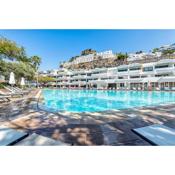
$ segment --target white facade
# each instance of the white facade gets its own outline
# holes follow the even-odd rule
[[[147,59],[155,57],[159,57],[163,54],[161,52],[157,52],[153,53],[149,52],[151,53],[142,53],[136,54],[134,53],[128,54],[128,56],[127,60],[130,61],[134,61],[141,60],[147,58]]]
[[[144,64],[135,63],[127,65],[122,65],[117,67],[107,68],[99,68],[88,70],[76,70],[74,71],[66,70],[57,71],[57,83],[58,87],[69,87],[67,88],[76,87],[81,87],[88,88],[95,87],[99,89],[102,88],[107,88],[112,87],[116,89],[135,89],[133,88],[142,89],[147,89],[151,86],[152,89],[158,88],[163,90],[166,88],[175,89],[175,59],[165,59],[157,62],[144,63]]]
[[[112,50],[110,50],[108,51],[100,52],[95,55],[100,56],[104,59],[111,58],[115,57],[114,56],[114,53],[113,55]]]

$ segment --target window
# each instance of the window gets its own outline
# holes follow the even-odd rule
[[[141,78],[138,76],[131,76],[130,78],[132,79],[133,78]]]
[[[142,69],[139,67],[132,67],[128,69],[131,71],[138,70]]]
[[[118,72],[124,72],[128,70],[129,69],[118,69]]]
[[[155,75],[155,77],[161,77],[170,76],[167,74],[159,74]]]
[[[125,87],[125,84],[124,83],[120,83],[120,87]]]
[[[153,71],[153,67],[144,67],[143,70],[144,72]]]
[[[113,79],[109,77],[107,78],[101,78],[101,80],[108,80]]]
[[[99,72],[94,72],[91,74],[99,74]]]
[[[157,69],[158,68],[166,68],[170,66],[168,65],[159,65],[154,67]]]
[[[141,76],[141,78],[146,78],[148,76],[143,76],[145,75]]]

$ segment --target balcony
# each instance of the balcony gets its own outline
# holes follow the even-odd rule
[[[108,77],[108,74],[106,73],[100,73],[98,74],[91,74],[91,76],[89,77],[94,78],[104,78]]]
[[[123,72],[118,72],[115,74],[120,75],[128,75],[129,73],[129,71],[121,71]]]
[[[155,73],[170,73],[175,72],[175,68],[173,67],[168,67],[166,68],[155,68]]]
[[[129,72],[128,70],[128,75],[137,75],[142,73],[142,70],[130,70]]]
[[[57,80],[70,80],[72,78],[70,77],[57,77]]]
[[[87,75],[79,75],[71,77],[71,79],[86,79],[87,77]]]
[[[76,82],[71,82],[70,85],[84,85],[88,84],[84,81],[74,81]]]

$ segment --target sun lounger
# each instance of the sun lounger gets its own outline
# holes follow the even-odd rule
[[[172,87],[171,90],[175,91],[175,87]]]
[[[30,89],[26,89],[24,90],[18,87],[16,87],[14,88],[22,92],[30,92]]]
[[[168,87],[164,87],[164,90],[169,91],[171,89]]]
[[[3,96],[8,96],[12,97],[12,93],[10,92],[5,92],[1,90],[0,91],[0,95]]]
[[[10,101],[10,97],[12,96],[0,95],[0,100],[3,101]]]
[[[18,93],[12,92],[7,89],[9,92],[4,92],[0,90],[0,95],[8,95],[13,97],[14,96],[23,96],[25,94],[21,93]]]
[[[29,91],[20,89],[21,88],[13,87],[13,90],[18,93],[22,93],[26,94],[30,92]]]
[[[28,134],[24,132],[19,131],[6,127],[8,126],[2,126],[1,124],[0,129],[0,146],[5,146],[12,145],[21,140],[25,138]]]
[[[23,94],[10,93],[9,91],[9,93],[0,91],[0,95],[3,96],[7,96],[14,97],[19,96],[23,96]]]
[[[68,145],[64,143],[60,141],[59,141],[46,137],[39,135],[34,133],[34,134],[31,135],[27,137],[14,145],[17,146],[65,146]]]
[[[148,141],[149,142],[154,145],[165,146],[175,146],[175,129],[170,128],[166,126],[157,124],[155,124],[153,125],[144,127],[135,129],[133,129],[133,131],[144,139]]]
[[[12,93],[15,94],[23,95],[23,92],[16,91],[13,87],[11,87],[7,86],[9,87],[5,86],[3,87]]]

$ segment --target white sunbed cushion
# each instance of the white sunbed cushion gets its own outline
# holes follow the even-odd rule
[[[170,128],[163,125],[155,124],[150,126],[134,129],[133,129],[136,133],[143,137],[152,143],[156,145],[163,146],[175,146],[175,129]]]
[[[28,134],[24,132],[22,132],[9,128],[5,126],[0,126],[0,146],[6,146],[11,144],[14,143],[14,142],[19,140],[27,136]]]
[[[34,133],[16,144],[14,145],[17,146],[65,146],[68,145],[64,143],[60,141],[59,141],[46,137],[39,135]]]

